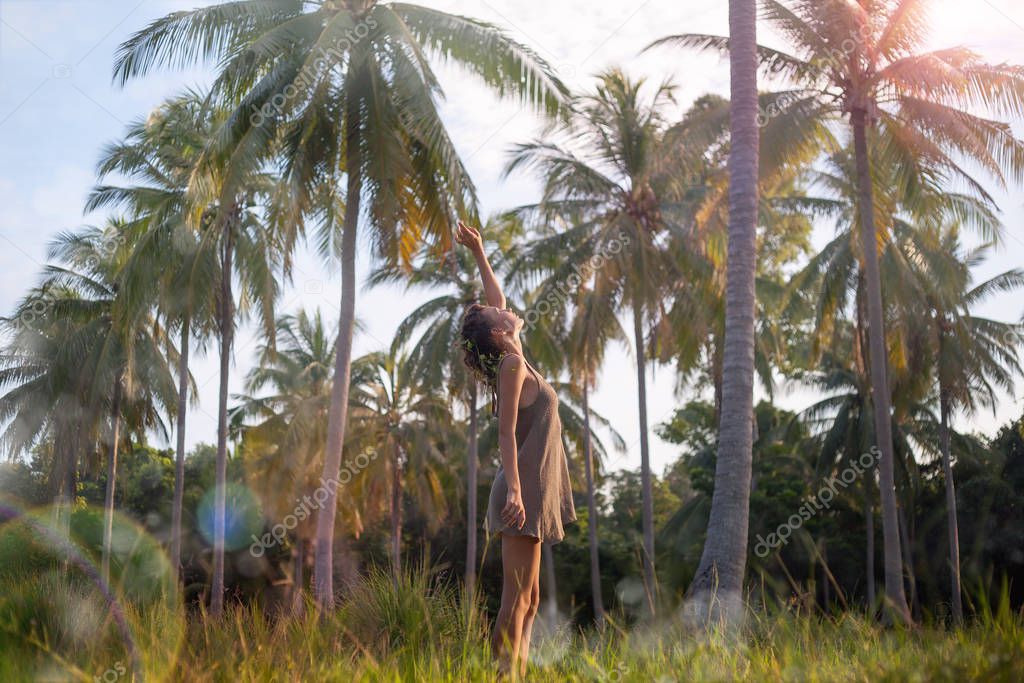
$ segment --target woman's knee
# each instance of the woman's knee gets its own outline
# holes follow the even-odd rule
[[[530,590],[518,591],[513,607],[519,616],[524,617],[532,616],[537,611],[533,609],[533,602],[531,592]]]
[[[528,616],[533,617],[536,615],[539,610],[540,604],[540,595],[539,586],[535,585],[530,592],[530,598],[528,610]]]

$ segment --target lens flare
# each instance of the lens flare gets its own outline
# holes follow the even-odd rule
[[[229,483],[226,487],[225,524],[225,550],[230,551],[237,550],[247,546],[252,542],[251,536],[262,531],[262,518],[256,499],[248,488],[242,485]],[[214,540],[214,515],[215,489],[210,489],[204,495],[199,504],[197,513],[199,530],[206,541],[212,545]]]
[[[107,671],[131,673],[135,679],[160,680],[171,677],[185,632],[184,613],[175,577],[160,545],[131,519],[114,512],[109,581],[100,575],[104,510],[86,507],[55,506],[28,511],[6,500],[0,502],[0,622],[10,627],[3,632],[4,675],[22,679],[54,679],[80,678],[83,672],[102,678]]]

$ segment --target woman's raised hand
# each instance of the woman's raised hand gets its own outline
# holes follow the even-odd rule
[[[457,226],[455,237],[456,242],[465,246],[475,253],[482,252],[483,247],[481,236],[478,230],[467,225],[463,221],[459,220]]]

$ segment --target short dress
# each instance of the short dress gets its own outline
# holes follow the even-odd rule
[[[557,395],[552,387],[527,363],[529,369],[538,382],[539,390],[536,399],[529,405],[518,409],[516,436],[518,469],[525,515],[525,525],[520,529],[507,526],[500,517],[507,500],[507,485],[503,468],[499,466],[490,492],[485,527],[490,533],[537,537],[541,542],[553,544],[564,540],[564,525],[577,520],[572,493],[566,455],[563,447]]]

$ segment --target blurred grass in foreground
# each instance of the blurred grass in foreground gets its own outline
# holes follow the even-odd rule
[[[603,634],[536,627],[530,681],[724,681],[728,680],[783,681],[1024,681],[1024,618],[1005,607],[980,606],[980,615],[963,630],[954,631],[924,625],[913,630],[886,629],[851,613],[836,617],[797,616],[784,611],[752,613],[746,625],[733,633],[711,633],[674,621],[627,630],[614,624]],[[373,571],[350,587],[345,601],[336,612],[319,619],[307,602],[304,616],[270,617],[256,606],[236,607],[217,623],[200,613],[193,615],[168,667],[168,657],[142,656],[145,680],[222,681],[497,681],[489,653],[489,623],[478,601],[466,601],[459,588],[422,568],[406,573],[397,584],[385,570]],[[35,601],[40,615],[52,610],[52,605],[82,601],[82,586],[55,584],[51,574],[45,590],[18,593],[17,601],[0,585],[0,680],[137,680],[118,641],[99,626],[96,640],[78,646],[62,629],[74,628],[74,622],[24,619]]]

